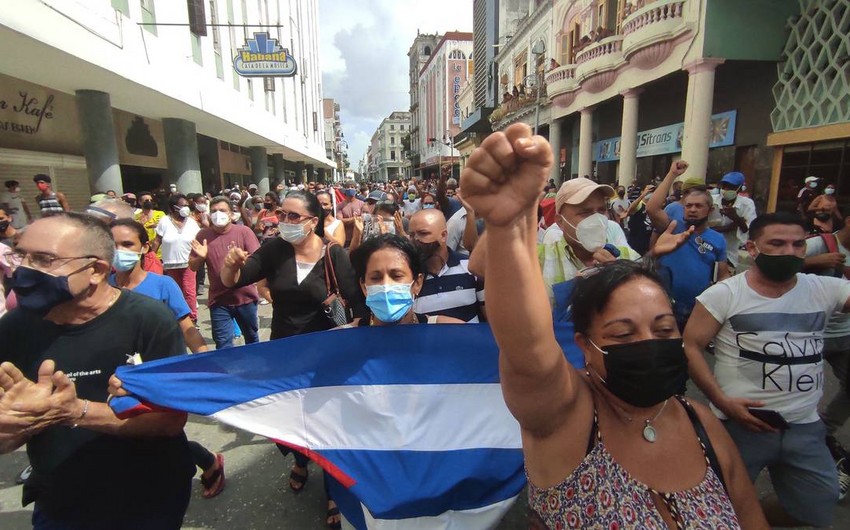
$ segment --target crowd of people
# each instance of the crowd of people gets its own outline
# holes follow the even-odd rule
[[[505,401],[520,425],[529,484],[530,528],[765,528],[769,525],[829,525],[836,502],[850,490],[850,463],[835,434],[850,416],[847,380],[850,361],[850,284],[845,263],[850,245],[850,217],[843,219],[829,184],[819,193],[819,178],[806,179],[797,213],[758,213],[741,172],[729,172],[710,187],[680,159],[663,178],[643,186],[610,186],[582,176],[557,186],[547,179],[553,158],[548,143],[520,123],[487,138],[472,155],[461,179],[402,179],[387,183],[281,184],[267,193],[238,185],[211,193],[180,194],[173,184],[167,192],[98,193],[82,212],[70,212],[66,196],[52,189],[49,175],[34,176],[40,192],[32,211],[13,180],[0,195],[0,267],[3,273],[0,322],[0,453],[26,446],[31,467],[22,474],[24,504],[34,503],[34,528],[179,528],[191,496],[191,480],[199,467],[203,498],[216,497],[225,487],[224,457],[185,437],[186,414],[162,410],[120,421],[107,406],[109,396],[124,393],[115,368],[174,355],[212,350],[199,331],[199,297],[205,296],[215,350],[260,341],[258,305],[271,304],[270,339],[364,326],[489,322],[500,349],[501,382]],[[556,322],[571,322],[585,361],[581,368],[570,365],[554,336]],[[287,486],[298,493],[310,479],[308,456],[279,444],[282,455],[294,454]],[[824,358],[841,381],[841,392],[818,413],[824,382]],[[767,467],[777,497],[759,501],[752,482]],[[328,493],[327,525],[339,529],[345,520]],[[707,407],[684,396],[689,378],[710,401]]]

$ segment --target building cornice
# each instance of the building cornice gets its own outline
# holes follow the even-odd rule
[[[499,64],[504,54],[511,59],[515,49],[521,46],[518,44],[534,27],[547,12],[551,13],[552,7],[552,3],[547,1],[540,4],[530,16],[525,17],[512,38],[510,42],[501,47],[499,53],[492,59]],[[549,44],[547,41],[547,48]]]

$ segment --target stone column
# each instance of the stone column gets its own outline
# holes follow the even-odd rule
[[[109,93],[91,90],[76,90],[76,104],[81,126],[83,149],[90,186],[92,193],[105,192],[113,189],[119,197],[124,193],[118,154],[112,108]]]
[[[587,177],[593,177],[592,149],[592,123],[593,107],[586,107],[580,110],[579,159],[578,177]]]
[[[176,184],[179,194],[203,193],[198,148],[196,126],[194,122],[176,118],[165,118],[162,120],[166,152],[167,167],[166,177],[169,184]]]
[[[305,166],[304,162],[295,162],[295,177],[294,184],[304,184],[304,172]]]
[[[272,154],[273,176],[275,185],[283,183],[285,184],[285,162],[282,154]]]
[[[688,162],[690,166],[686,176],[699,178],[705,180],[708,163],[708,158],[715,75],[716,67],[724,62],[719,59],[701,59],[684,66],[689,74],[688,92],[685,111],[684,130],[682,145],[682,158]]]
[[[317,183],[325,184],[326,182],[326,169],[323,167],[321,167],[317,169]]]
[[[305,183],[308,182],[313,181],[315,182],[314,166],[313,164],[309,164],[307,165],[306,166],[306,179]]]
[[[267,148],[253,145],[250,149],[250,155],[252,171],[252,182],[258,186],[257,192],[262,196],[270,190]]]
[[[561,182],[560,154],[561,148],[561,121],[554,118],[549,126],[549,140],[553,154],[553,163],[550,175],[550,179],[555,181],[556,186],[560,186]]]
[[[618,182],[620,186],[627,187],[633,183],[636,173],[636,159],[639,107],[639,96],[643,89],[630,89],[620,93],[624,97],[620,146],[620,160]]]

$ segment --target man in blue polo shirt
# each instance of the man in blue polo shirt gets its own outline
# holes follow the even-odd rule
[[[705,187],[693,186],[683,190],[681,214],[675,211],[671,215],[664,209],[664,200],[673,182],[688,169],[688,163],[681,160],[674,163],[670,170],[651,198],[646,207],[655,229],[660,232],[666,229],[672,220],[677,223],[673,233],[680,233],[693,227],[693,232],[686,243],[675,251],[661,258],[662,276],[666,278],[674,300],[673,309],[679,328],[683,329],[695,304],[696,297],[714,282],[722,280],[729,276],[726,251],[726,242],[723,236],[706,225],[713,206],[713,199]]]
[[[447,222],[441,211],[434,209],[419,210],[411,217],[409,225],[409,236],[420,249],[425,260],[427,272],[422,289],[414,303],[414,311],[419,314],[448,316],[460,319],[466,322],[478,322],[484,319],[484,299],[483,282],[470,273],[468,267],[468,256],[454,252],[447,247]]]

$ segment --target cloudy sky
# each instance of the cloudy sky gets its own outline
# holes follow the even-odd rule
[[[421,33],[444,33],[449,30],[472,32],[472,0],[357,0],[319,0],[320,47],[324,97],[335,99],[341,106],[341,124],[349,149],[349,160],[355,171],[365,153],[373,133],[383,119],[396,110],[409,110],[408,51],[419,29]]]

